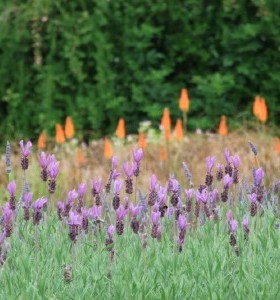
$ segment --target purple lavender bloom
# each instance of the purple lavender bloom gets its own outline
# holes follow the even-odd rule
[[[172,207],[168,207],[166,212],[166,216],[168,219],[172,216],[174,212],[174,208]]]
[[[23,201],[24,199],[24,206],[25,208],[29,208],[30,206],[33,194],[32,192],[27,192],[29,193],[24,194]]]
[[[236,233],[238,227],[238,223],[237,220],[232,219],[229,223],[230,223],[230,230],[232,233]]]
[[[240,165],[240,159],[238,155],[234,155],[236,156],[231,156],[230,159],[234,167],[234,168],[238,168]]]
[[[116,171],[118,170],[114,169],[113,170],[111,174],[111,179],[114,181],[122,174]]]
[[[95,205],[89,209],[89,215],[95,222],[101,219],[102,211],[102,206],[99,206]]]
[[[182,231],[186,230],[187,226],[187,220],[184,216],[180,214],[178,218],[177,224],[180,231]]]
[[[216,161],[216,157],[214,156],[208,156],[206,159],[207,172],[210,173],[211,173],[212,170]]]
[[[176,179],[172,178],[173,179],[170,179],[172,185],[172,189],[171,189],[173,193],[175,193],[179,191],[179,183]]]
[[[130,178],[132,177],[137,167],[137,165],[134,161],[131,165],[129,169],[129,163],[127,162],[126,161],[123,165],[123,169],[127,177]]]
[[[119,195],[123,184],[123,181],[121,180],[115,180],[114,183],[114,193],[115,195]]]
[[[134,206],[133,203],[131,203],[129,208],[130,208],[132,218],[137,218],[138,214],[140,210],[140,209],[139,205]]]
[[[74,188],[73,190],[69,191],[67,197],[67,204],[72,207],[76,198],[78,197],[78,194]]]
[[[224,177],[224,187],[225,189],[229,189],[229,187],[233,184],[233,180],[231,176],[228,174],[227,173]]]
[[[102,184],[102,180],[101,178],[97,180],[91,180],[91,182],[94,193],[99,194],[101,192]]]
[[[186,189],[185,192],[188,200],[191,201],[192,200],[193,190],[191,189]]]
[[[200,192],[198,189],[196,192],[196,199],[197,199],[201,200],[205,205],[207,202],[209,197],[209,193],[208,193],[207,189],[204,189]]]
[[[132,154],[133,152],[133,157],[135,162],[138,163],[140,162],[143,156],[143,151],[140,147],[140,149],[136,150],[133,149]]]
[[[115,231],[115,226],[114,225],[110,225],[107,229],[107,235],[109,238],[110,239],[114,238],[113,237],[113,235]]]
[[[245,230],[248,230],[249,228],[249,221],[247,217],[248,216],[244,216],[242,222],[242,224]]]
[[[233,219],[233,214],[231,210],[230,210],[226,213],[226,217],[228,221],[234,220]]]
[[[80,183],[78,186],[78,190],[79,198],[83,198],[86,192],[87,187],[85,183]]]
[[[112,170],[116,169],[117,165],[117,158],[118,157],[114,156],[113,155],[112,160],[111,168]]]
[[[151,192],[155,191],[156,189],[157,182],[157,178],[156,175],[153,174],[151,178],[150,191]]]
[[[56,179],[57,176],[59,172],[59,167],[58,169],[60,162],[59,162],[54,161],[49,164],[48,174],[51,179]]]
[[[116,217],[118,222],[122,222],[122,221],[128,212],[128,209],[125,209],[123,205],[120,205],[118,209],[116,210],[115,211]]]
[[[15,195],[16,188],[16,184],[15,181],[11,181],[7,186],[7,189],[10,195],[10,197],[14,197]]]
[[[258,168],[255,172],[256,179],[256,183],[257,185],[261,185],[262,184],[262,180],[263,180],[265,174],[262,168]]]
[[[69,214],[69,219],[68,224],[72,226],[81,226],[82,224],[82,216],[80,216],[77,212],[73,211],[70,211]]]
[[[48,155],[44,152],[41,152],[40,155],[39,159],[39,163],[42,168],[47,168],[50,163],[55,161],[55,156],[53,155]]]
[[[159,186],[158,194],[159,202],[159,203],[164,202],[167,196],[167,187],[165,187]]]
[[[10,209],[9,203],[6,203],[3,208],[3,220],[5,224],[7,224],[11,223],[12,219],[14,214],[13,215],[13,210]]]
[[[31,152],[30,152],[32,145],[31,141],[28,141],[26,144],[26,146],[24,146],[24,142],[22,139],[19,144],[20,144],[21,151],[21,155],[24,157],[28,157],[29,156]]]
[[[232,163],[231,162],[230,157],[230,153],[228,149],[225,149],[224,154],[225,159],[228,164]]]
[[[213,202],[217,203],[216,202],[218,201],[219,193],[218,189],[216,188],[215,188],[212,193],[212,198]]]
[[[38,199],[33,203],[33,205],[32,206],[34,210],[34,211],[38,211],[42,209],[47,202],[47,198],[43,197],[42,197]]]
[[[157,212],[153,211],[151,214],[151,220],[153,224],[153,225],[157,225],[160,217],[161,215],[161,214],[158,210]]]
[[[81,209],[81,213],[82,217],[86,218],[90,216],[90,210],[83,207]]]
[[[256,203],[257,201],[257,195],[255,193],[251,193],[253,194],[248,195],[249,198],[252,203]]]
[[[63,201],[58,201],[57,206],[57,213],[60,221],[61,219],[62,221],[62,214],[63,214],[65,209],[65,205]]]

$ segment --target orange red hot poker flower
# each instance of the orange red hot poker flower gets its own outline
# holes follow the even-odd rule
[[[116,136],[121,139],[124,139],[126,135],[125,124],[125,122],[123,118],[120,118],[118,122],[117,128],[116,131]]]
[[[61,144],[65,142],[65,138],[64,131],[61,125],[62,124],[58,124],[57,122],[56,127],[56,138],[55,136],[56,142],[57,144]]]
[[[253,113],[262,123],[266,123],[266,122],[268,118],[268,111],[265,99],[264,98],[257,95],[254,100],[253,107]]]
[[[39,149],[43,149],[47,146],[46,145],[47,136],[45,131],[43,131],[40,135],[38,139],[38,141],[37,145]]]
[[[69,115],[66,119],[65,124],[65,134],[66,138],[70,139],[74,137],[75,131],[73,122],[71,117]]]
[[[228,131],[227,122],[226,116],[222,115],[221,117],[219,126],[218,131],[219,135],[224,136],[228,135]]]
[[[179,107],[182,112],[187,112],[189,109],[189,102],[190,104],[189,99],[188,92],[186,88],[183,88],[181,91],[181,93],[179,101]]]

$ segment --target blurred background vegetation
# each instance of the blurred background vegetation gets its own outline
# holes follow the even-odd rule
[[[230,124],[234,127],[252,117],[252,102],[256,94],[262,95],[268,103],[270,125],[280,125],[280,0],[174,0],[170,1],[130,0],[72,0],[0,0],[0,139],[27,137],[36,138],[43,129],[53,134],[55,123],[63,123],[67,115],[72,116],[77,129],[84,138],[93,138],[113,133],[119,117],[126,119],[128,133],[137,132],[139,122],[148,119],[157,127],[164,107],[169,107],[174,121],[180,114],[178,103],[181,88],[187,87],[191,102],[188,125],[191,130],[198,128],[215,130],[222,114],[228,115]]]

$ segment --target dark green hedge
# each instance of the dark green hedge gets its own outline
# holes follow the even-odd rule
[[[193,129],[197,127],[215,129],[221,114],[226,114],[232,122],[240,122],[251,117],[251,106],[254,95],[258,93],[266,98],[269,106],[270,124],[280,125],[280,0],[171,0],[167,1],[135,0],[126,1],[122,0],[32,0],[1,0],[0,8],[0,138],[34,137],[43,129],[53,130],[55,122],[63,122],[67,114],[72,116],[80,133],[93,138],[113,132],[119,117],[124,117],[127,122],[129,132],[136,131],[140,120],[151,119],[155,124],[159,123],[163,107],[168,106],[174,119],[179,116],[178,99],[181,88],[187,86],[192,101],[188,125]]]

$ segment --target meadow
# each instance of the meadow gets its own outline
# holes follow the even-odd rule
[[[143,151],[137,144],[137,139],[125,143],[117,140],[113,144],[114,156],[107,159],[103,141],[79,146],[74,140],[39,151],[28,142],[8,144],[6,154],[2,156],[1,199],[2,207],[0,247],[1,266],[0,271],[0,299],[86,299],[93,297],[105,299],[276,299],[280,296],[278,267],[280,242],[279,235],[279,155],[275,150],[272,137],[261,133],[245,131],[222,136],[215,134],[186,134],[182,141],[170,140],[163,144],[166,151],[163,156],[158,143],[151,143]]]

